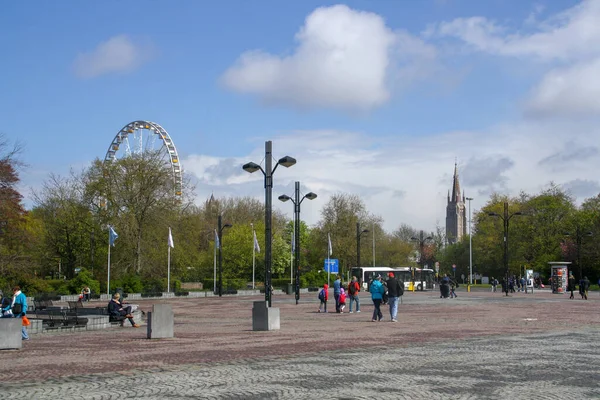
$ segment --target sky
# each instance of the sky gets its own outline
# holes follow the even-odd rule
[[[321,209],[334,193],[358,194],[369,212],[382,217],[389,233],[405,223],[426,231],[445,224],[445,207],[456,161],[462,189],[472,200],[473,213],[486,204],[491,194],[539,193],[552,182],[568,190],[578,203],[600,193],[598,145],[600,134],[600,1],[454,0],[356,0],[343,3],[323,1],[153,1],[53,2],[41,1],[2,2],[0,9],[0,133],[25,145],[21,158],[28,166],[20,171],[25,204],[32,207],[31,191],[39,190],[50,173],[66,176],[71,169],[80,171],[97,158],[103,158],[114,137],[124,125],[137,120],[155,121],[167,130],[176,145],[185,175],[193,181],[198,204],[210,197],[252,196],[264,200],[263,175],[244,172],[240,166],[251,160],[264,166],[265,141],[272,140],[275,160],[287,155],[297,158],[296,166],[276,169],[273,190],[274,206],[292,218],[293,205],[275,200],[281,193],[293,196],[295,180],[301,182],[301,193],[315,192],[319,198],[302,204],[302,219],[312,226],[321,218]]]

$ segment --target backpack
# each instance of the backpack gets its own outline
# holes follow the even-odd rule
[[[324,289],[321,289],[321,290],[318,295],[319,300],[324,301],[325,299],[325,293]]]
[[[349,294],[351,295],[355,295],[357,292],[357,287],[358,282],[351,282],[349,288]]]

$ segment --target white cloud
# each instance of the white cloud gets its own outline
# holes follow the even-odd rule
[[[600,70],[600,57],[590,62],[583,62],[570,67],[553,69],[545,75],[541,81],[533,90],[529,99],[526,104],[526,109],[530,114],[540,116],[571,116],[600,115]]]
[[[227,87],[238,92],[258,95],[265,103],[291,105],[302,108],[323,107],[350,110],[368,110],[384,104],[390,97],[389,83],[404,84],[423,75],[425,65],[435,59],[435,48],[406,32],[393,32],[378,14],[353,10],[344,5],[318,8],[307,17],[304,25],[296,35],[298,46],[291,56],[279,56],[256,50],[243,53],[235,64],[224,73],[222,80]]]
[[[78,54],[74,62],[74,71],[77,76],[83,78],[92,78],[109,73],[120,72],[129,72],[134,70],[147,61],[152,57],[152,47],[149,45],[136,44],[126,35],[120,35],[109,38],[107,41],[100,43],[93,51]]]
[[[298,131],[272,138],[274,159],[289,154],[297,159],[297,164],[290,168],[278,168],[274,176],[273,205],[291,217],[293,208],[275,200],[281,194],[293,195],[295,181],[300,181],[302,192],[312,191],[318,194],[317,200],[303,203],[302,218],[312,225],[321,218],[320,211],[332,194],[342,192],[355,194],[364,200],[369,212],[384,217],[384,228],[390,232],[405,222],[419,229],[434,230],[436,223],[445,226],[445,210],[448,191],[451,187],[455,157],[458,158],[462,189],[475,198],[472,204],[474,212],[487,202],[492,190],[516,196],[522,190],[532,194],[539,193],[551,180],[570,189],[575,196],[592,194],[597,177],[595,171],[600,168],[600,158],[592,157],[587,160],[585,170],[577,163],[564,162],[559,170],[550,169],[542,160],[554,157],[575,142],[582,147],[595,145],[600,134],[600,128],[591,123],[578,126],[535,121],[497,127],[484,132],[449,132],[419,137],[398,137],[376,138],[366,133],[347,132],[331,130],[311,131]],[[206,158],[203,166],[197,167],[183,161],[187,171],[193,173],[199,180],[199,199],[203,201],[214,191],[216,197],[249,195],[262,200],[264,196],[263,177],[261,173],[249,174],[241,170],[241,165],[249,161],[261,162],[264,156],[264,149],[261,144],[249,155],[227,160],[223,159]],[[216,166],[228,172],[217,179],[210,169]],[[581,180],[588,189],[583,190]]]
[[[476,50],[498,55],[519,57],[526,56],[534,56],[542,60],[556,60],[565,61],[583,59],[600,54],[600,48],[597,44],[600,40],[600,1],[594,0],[587,0],[534,26],[534,32],[528,33],[522,33],[496,23],[484,17],[479,16],[467,18],[458,18],[449,22],[444,22],[431,26],[428,30],[429,35],[448,36],[458,38]],[[524,22],[531,25],[530,19]]]

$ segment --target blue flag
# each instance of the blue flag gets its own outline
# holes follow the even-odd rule
[[[215,246],[217,249],[220,248],[220,242],[218,234],[216,228],[215,231]]]
[[[110,225],[109,227],[109,244],[110,246],[114,246],[114,243],[117,238],[118,238],[118,234],[115,231]]]

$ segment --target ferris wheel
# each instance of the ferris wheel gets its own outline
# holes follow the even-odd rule
[[[156,123],[147,121],[134,121],[124,126],[116,135],[112,141],[105,156],[104,162],[111,162],[117,159],[131,156],[137,154],[141,154],[147,151],[158,152],[167,163],[169,163],[172,171],[175,193],[176,196],[181,196],[182,192],[182,170],[175,144],[165,129]]]

